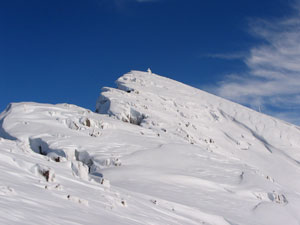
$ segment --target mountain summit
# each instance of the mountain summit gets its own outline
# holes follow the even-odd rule
[[[132,71],[119,78],[116,82],[117,88],[104,87],[96,103],[96,113],[74,105],[64,104],[51,105],[27,102],[10,104],[0,116],[0,179],[0,222],[4,224],[189,224],[251,224],[299,224],[300,191],[300,128],[279,120],[173,80],[155,74],[150,72]]]

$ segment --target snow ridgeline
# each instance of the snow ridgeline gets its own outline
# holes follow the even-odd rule
[[[32,103],[13,103],[0,115],[0,178],[3,182],[0,186],[0,223],[9,224],[48,224],[50,220],[55,224],[100,224],[142,224],[292,224],[298,224],[300,220],[298,212],[300,205],[299,187],[300,163],[300,131],[298,127],[259,113],[239,105],[175,81],[147,72],[132,71],[117,79],[117,89],[104,87],[95,107],[98,114],[70,104],[60,104],[56,105]]]
[[[275,146],[279,143],[288,141],[295,145],[300,145],[300,140],[298,139],[299,131],[297,127],[266,115],[257,112],[245,107],[175,81],[148,72],[132,71],[119,78],[116,82],[117,89],[113,88],[104,87],[96,105],[96,112],[109,115],[120,120],[144,127],[153,130],[159,134],[169,133],[193,143],[214,142],[209,135],[211,129],[214,133],[219,132],[220,124],[232,124],[241,127],[242,133],[250,133],[250,136],[260,140],[263,143],[267,145],[277,139]],[[245,149],[249,147],[246,140],[228,135],[228,137]],[[226,134],[226,129],[223,130],[222,137]],[[219,129],[216,131],[212,129],[217,128]]]

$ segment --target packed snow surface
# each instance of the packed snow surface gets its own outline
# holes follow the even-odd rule
[[[300,128],[167,78],[149,72],[132,71],[116,80],[117,88],[103,88],[96,105],[96,113],[74,105],[64,104],[51,105],[27,102],[10,104],[0,117],[0,224],[106,224],[110,225],[123,224],[133,225],[138,224],[176,224],[180,225],[191,224],[230,225],[246,224],[253,225],[300,224]]]

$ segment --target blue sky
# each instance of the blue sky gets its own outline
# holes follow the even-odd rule
[[[202,1],[194,0],[44,0],[12,0],[0,2],[0,108],[1,112],[10,102],[31,101],[47,103],[71,103],[94,110],[96,100],[102,86],[114,86],[114,81],[123,74],[131,70],[146,70],[149,66],[154,72],[230,99],[294,123],[300,124],[299,114],[300,104],[300,13],[298,1],[274,0],[245,0],[241,1],[235,0],[222,1],[218,0]]]

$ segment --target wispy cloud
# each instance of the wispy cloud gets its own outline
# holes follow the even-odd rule
[[[255,109],[262,108],[264,112],[296,124],[300,124],[300,5],[296,3],[294,7],[296,10],[294,15],[288,18],[278,19],[277,21],[259,20],[253,20],[250,24],[251,33],[257,37],[262,39],[264,43],[250,49],[248,55],[243,59],[248,68],[244,74],[232,75],[226,77],[219,85],[214,92],[221,96],[249,106]],[[213,57],[226,59],[237,58],[240,56],[217,54]]]

